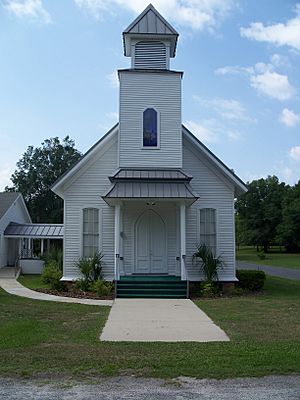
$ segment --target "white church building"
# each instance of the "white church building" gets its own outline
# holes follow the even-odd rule
[[[235,248],[234,199],[247,190],[243,182],[182,124],[181,95],[183,72],[172,70],[170,64],[176,53],[178,33],[158,12],[153,6],[149,5],[129,26],[123,33],[124,55],[131,58],[131,68],[118,70],[119,82],[119,123],[113,127],[69,170],[53,185],[52,190],[64,200],[64,265],[63,280],[72,281],[80,277],[80,272],[75,265],[80,257],[90,257],[96,252],[101,251],[103,255],[103,271],[104,279],[119,282],[119,297],[129,297],[132,293],[136,297],[147,297],[133,287],[135,282],[143,283],[143,289],[149,290],[149,298],[154,284],[171,281],[185,285],[187,281],[197,281],[204,279],[199,266],[192,262],[197,243],[204,243],[210,246],[217,256],[221,256],[225,266],[219,272],[219,281],[224,282],[236,282]],[[162,296],[172,297],[172,290]],[[122,282],[127,284],[122,293]]]

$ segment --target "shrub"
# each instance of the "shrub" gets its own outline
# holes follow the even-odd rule
[[[75,288],[85,292],[90,290],[90,282],[89,282],[85,279],[79,279],[75,281]]]
[[[62,271],[59,269],[58,264],[56,261],[50,261],[44,269],[42,275],[42,282],[50,285],[51,290],[63,290],[65,287],[64,283],[59,280],[62,278]]]
[[[193,260],[200,264],[200,268],[201,268],[205,276],[205,280],[210,283],[218,279],[218,270],[223,268],[223,262],[220,257],[215,257],[210,247],[204,244],[202,244],[197,246],[197,250],[193,255]],[[199,263],[198,259],[202,260]]]
[[[57,266],[62,272],[63,268],[63,253],[62,249],[56,246],[52,246],[49,251],[47,251],[42,257],[41,255],[41,259],[45,261],[45,266],[49,265],[50,264],[54,261],[57,263]]]
[[[218,292],[218,289],[214,283],[210,282],[202,282],[200,285],[200,295],[206,297],[211,297],[215,296]]]
[[[236,275],[238,280],[239,280],[236,285],[237,287],[248,290],[253,291],[257,291],[262,289],[263,288],[266,277],[265,273],[264,271],[254,270],[237,270]]]
[[[92,282],[90,286],[92,291],[93,291],[100,297],[109,295],[112,291],[113,286],[112,283],[99,279],[93,282]]]
[[[103,256],[102,253],[96,253],[90,258],[82,258],[77,261],[75,265],[78,267],[84,278],[83,279],[87,282],[93,282],[99,279],[101,279],[102,275],[102,264],[101,260]]]

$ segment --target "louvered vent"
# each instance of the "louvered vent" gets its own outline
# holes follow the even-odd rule
[[[163,42],[155,41],[140,41],[135,46],[135,59],[134,68],[139,68],[162,69],[167,69],[167,62],[166,47]]]

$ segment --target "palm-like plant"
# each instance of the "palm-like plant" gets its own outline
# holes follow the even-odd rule
[[[216,257],[210,247],[203,243],[198,245],[197,244],[197,249],[193,256],[193,261],[196,261],[197,264],[200,264],[200,268],[201,268],[205,276],[205,280],[210,283],[218,280],[218,270],[223,268],[224,264],[220,256]]]

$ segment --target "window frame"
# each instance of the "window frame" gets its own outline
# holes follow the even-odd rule
[[[91,258],[84,255],[84,210],[93,209],[98,211],[98,238],[97,242],[98,248],[97,252],[101,252],[102,243],[101,240],[102,237],[101,232],[101,222],[100,224],[101,218],[101,210],[100,208],[93,205],[89,206],[86,206],[81,209],[81,220],[80,239],[80,257],[83,258]]]
[[[146,150],[148,149],[153,150],[159,150],[160,148],[160,113],[156,107],[151,105],[146,106],[148,107],[143,108],[141,116],[141,141],[141,149]],[[154,109],[157,115],[157,145],[155,146],[144,146],[144,112],[148,109]]]
[[[197,228],[197,232],[198,244],[206,243],[201,241],[201,210],[213,210],[215,214],[215,257],[218,257],[219,255],[219,243],[218,236],[219,238],[218,229],[218,209],[214,207],[202,207],[198,209]]]

